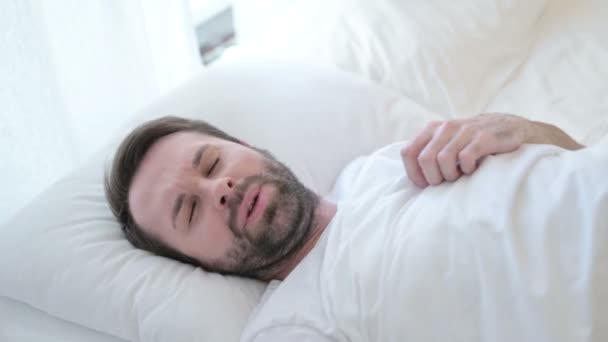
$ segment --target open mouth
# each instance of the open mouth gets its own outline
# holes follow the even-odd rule
[[[248,226],[255,215],[259,200],[261,188],[256,186],[251,186],[245,194],[242,201],[240,205],[238,217],[239,227],[241,227],[241,231],[245,231]]]
[[[257,192],[253,199],[248,208],[247,217],[248,218],[250,217],[256,206],[259,196],[259,192]]]

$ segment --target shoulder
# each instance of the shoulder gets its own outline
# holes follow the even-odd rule
[[[260,302],[254,311],[241,338],[241,342],[250,342],[263,341],[267,342],[278,341],[335,341],[321,331],[331,331],[327,325],[329,321],[324,312],[320,297],[316,288],[309,283],[301,282],[302,278],[296,279],[290,279],[291,275],[283,282],[274,281],[270,283]]]
[[[405,171],[400,153],[401,149],[406,145],[406,141],[391,143],[379,149],[368,155],[360,157],[351,162],[345,167],[337,178],[335,184],[332,194],[334,200],[338,199],[342,200],[357,197],[369,192],[370,188],[381,186],[389,185],[403,178],[404,184],[401,186],[409,186],[407,177],[405,177]]]
[[[324,247],[325,235],[323,235],[318,244],[302,261],[283,282],[275,281],[270,282],[259,303],[252,314],[240,341],[271,341],[278,339],[292,341],[300,341],[291,336],[317,336],[316,341],[326,341],[317,335],[319,331],[330,331],[329,326],[330,321],[324,309],[319,281],[319,275]],[[306,339],[299,339],[303,341],[309,341]],[[283,336],[289,336],[288,340]]]

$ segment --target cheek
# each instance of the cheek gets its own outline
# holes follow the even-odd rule
[[[205,261],[217,260],[223,258],[233,245],[233,237],[232,233],[228,227],[226,221],[218,218],[209,218],[200,225],[193,234],[192,240],[196,240],[196,246],[191,247],[196,248],[195,253],[198,259]]]
[[[239,178],[245,178],[254,175],[258,174],[265,170],[264,158],[256,152],[252,151],[248,151],[232,155],[228,158],[231,162],[226,165],[230,172],[232,177]]]

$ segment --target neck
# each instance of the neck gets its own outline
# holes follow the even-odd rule
[[[296,253],[284,263],[281,266],[278,270],[268,277],[267,281],[272,280],[284,280],[308,254],[314,247],[322,234],[337,211],[337,205],[322,198],[321,198],[318,206],[315,212],[315,217],[314,224],[306,241]]]

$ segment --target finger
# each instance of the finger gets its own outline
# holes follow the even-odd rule
[[[459,177],[459,172],[456,166],[456,152],[452,155],[447,155],[445,150],[446,146],[450,144],[460,130],[461,124],[459,121],[447,121],[441,125],[431,140],[420,154],[418,160],[426,179],[431,184],[436,185],[441,183],[445,180],[453,180]]]
[[[414,184],[422,188],[429,186],[418,163],[417,158],[418,153],[416,148],[410,144],[401,150],[401,154],[403,163],[408,177]]]
[[[450,181],[456,181],[462,174],[460,167],[460,163],[458,156],[460,151],[461,151],[471,142],[472,136],[470,130],[462,129],[455,136],[437,155],[437,159],[440,170],[445,180]]]
[[[442,183],[445,179],[439,164],[439,154],[444,148],[453,138],[459,128],[459,124],[453,121],[443,123],[433,136],[433,137],[420,154],[418,158],[418,161],[426,180],[429,184],[436,185]]]
[[[420,187],[425,187],[429,185],[425,178],[418,162],[418,157],[421,151],[432,138],[434,130],[438,124],[436,123],[431,123],[409,144],[405,148],[401,150],[401,154],[405,169],[409,179],[415,184]]]
[[[479,134],[463,149],[462,149],[458,155],[458,159],[460,162],[460,168],[462,172],[466,174],[470,174],[474,172],[477,168],[479,160],[485,155],[489,154],[492,149],[490,142],[485,139],[483,134]]]

